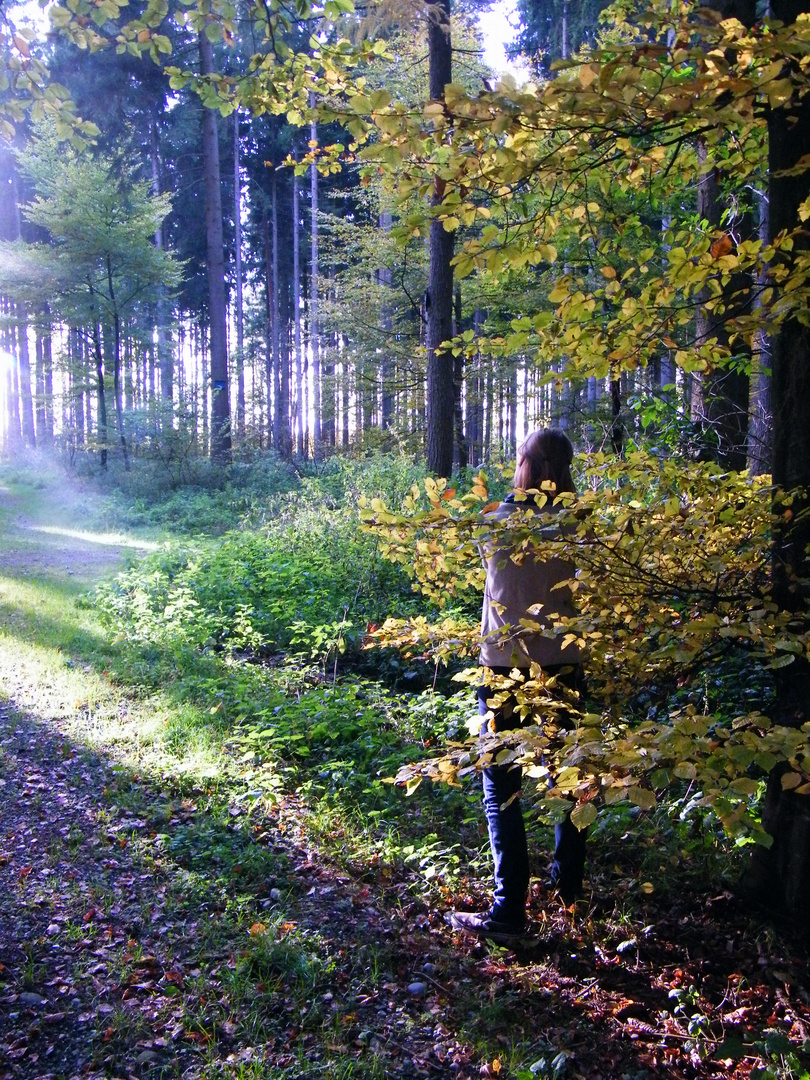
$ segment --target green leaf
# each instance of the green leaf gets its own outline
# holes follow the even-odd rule
[[[591,801],[578,804],[571,812],[570,819],[579,831],[582,831],[592,824],[597,818],[597,806]]]
[[[657,803],[655,793],[647,789],[637,786],[632,786],[628,789],[627,796],[630,802],[642,809],[649,810],[654,809]]]

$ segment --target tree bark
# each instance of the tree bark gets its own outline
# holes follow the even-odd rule
[[[752,475],[760,475],[770,470],[772,434],[770,338],[763,328],[755,333],[752,349],[752,366],[750,382],[747,467]],[[759,206],[759,235],[764,244],[768,243],[770,232],[768,204],[767,196],[760,194],[758,198]],[[760,290],[766,288],[768,283],[767,274],[764,270],[758,282]]]
[[[783,323],[772,339],[773,475],[776,517],[772,545],[773,596],[780,609],[793,615],[796,629],[807,629],[810,576],[810,422],[810,329],[802,321],[805,312],[798,312]],[[770,774],[762,821],[774,839],[770,849],[756,851],[748,883],[751,893],[771,907],[779,908],[798,920],[804,920],[810,903],[810,799],[782,789],[780,769]],[[791,168],[810,153],[810,94],[770,111],[768,116],[770,236],[774,238],[783,230],[793,230],[798,224],[799,205],[810,195],[810,171],[806,168],[791,174]],[[791,664],[776,672],[776,710],[775,721],[796,727],[810,720],[810,666],[804,656],[797,656]],[[773,15],[782,22],[790,25],[800,13],[810,11],[808,0],[773,0]],[[808,236],[802,232],[795,239],[793,251],[783,257],[792,260],[810,247]],[[783,516],[779,492],[796,491],[789,516]]]
[[[39,445],[44,445],[46,441],[45,434],[46,417],[45,408],[45,387],[43,341],[43,333],[39,328],[36,335],[35,356],[35,375],[34,379],[35,401],[35,422],[36,440]]]
[[[463,392],[465,377],[465,355],[462,350],[458,356],[454,357],[454,420],[456,455],[459,470],[464,470],[468,467],[469,454],[464,422]],[[455,307],[453,333],[457,337],[462,331],[462,299],[460,286],[456,284],[455,293]]]
[[[483,360],[480,351],[476,351],[472,365],[472,375],[468,372],[466,405],[469,454],[474,464],[480,464],[483,460],[484,428],[484,402],[486,389],[482,369]],[[483,322],[483,314],[480,308],[476,308],[473,315],[473,328],[476,340],[479,336]]]
[[[276,172],[272,177],[271,196],[272,234],[273,326],[274,389],[275,393],[274,411],[275,445],[282,457],[290,457],[292,450],[289,402],[289,371],[288,356],[282,356],[280,337],[280,304],[278,242],[278,201]]]
[[[743,470],[746,464],[748,415],[749,377],[742,371],[725,364],[713,370],[693,375],[692,419],[704,433],[702,459],[714,459],[728,469]],[[735,274],[723,289],[722,303],[719,310],[711,310],[706,306],[710,296],[708,289],[702,292],[696,319],[696,341],[699,346],[714,340],[721,348],[729,347],[727,320],[742,313],[751,300],[753,283],[749,275]],[[704,171],[698,182],[698,217],[706,221],[711,231],[720,230],[724,207],[721,200],[718,170],[714,167],[705,168],[708,158],[703,140],[698,140],[698,158],[704,165]],[[738,239],[750,239],[751,220],[746,214],[738,224]],[[727,233],[713,242],[720,245],[727,240],[730,251],[734,242]]]
[[[173,369],[170,331],[167,326],[168,318],[168,301],[165,288],[161,286],[158,290],[156,309],[158,362],[160,373],[161,400],[169,407],[173,402]],[[152,190],[155,195],[160,194],[160,167],[157,120],[154,112],[151,119],[150,141],[152,180]],[[162,228],[158,228],[155,233],[154,242],[158,251],[163,249],[163,241]],[[169,425],[173,422],[168,418]]]
[[[321,396],[321,379],[319,321],[319,247],[318,198],[319,190],[317,165],[313,162],[310,169],[311,219],[310,282],[310,310],[309,315],[310,337],[310,349],[312,357],[313,425],[313,456],[316,461],[322,459]],[[318,135],[316,123],[313,119],[310,130],[310,142],[313,147],[317,145]],[[313,93],[310,97],[310,104],[314,105],[315,98]]]
[[[75,443],[77,447],[85,445],[85,398],[86,386],[83,349],[83,340],[77,327],[69,327],[68,334],[69,373],[72,392],[72,403],[73,425],[75,436]]]
[[[16,308],[18,343],[19,369],[20,411],[22,437],[24,445],[31,447],[36,446],[36,437],[34,417],[29,343],[28,338],[28,320],[25,305],[17,301]]]
[[[625,428],[622,413],[622,394],[621,377],[615,372],[611,377],[610,382],[611,410],[612,418],[610,435],[613,452],[620,458],[624,456],[625,436]]]
[[[441,221],[435,218],[431,221],[429,241],[430,261],[428,287],[426,297],[427,397],[426,401],[427,451],[427,465],[430,471],[443,478],[451,474],[453,462],[454,371],[452,351],[441,346],[452,337],[452,321],[454,233],[446,231]],[[430,10],[428,35],[429,57],[429,92],[431,100],[444,101],[445,87],[452,80],[452,48],[450,26],[450,0],[440,0]],[[434,209],[442,203],[442,186],[437,177],[431,202]]]
[[[266,206],[263,210],[262,227],[265,270],[265,309],[266,323],[265,346],[265,379],[267,390],[267,427],[268,433],[267,446],[273,445],[275,429],[273,416],[274,388],[273,318],[273,280],[272,255],[270,241],[270,230]]]
[[[97,316],[94,310],[92,325],[92,334],[97,396],[97,422],[100,447],[100,465],[105,471],[107,467],[108,439],[107,416],[103,358],[100,327]],[[94,291],[91,285],[90,290],[91,300],[95,309]]]
[[[2,312],[7,317],[3,320],[5,324],[0,331],[2,338],[3,348],[12,361],[7,370],[7,380],[6,397],[8,413],[6,429],[6,448],[13,450],[18,449],[22,443],[22,436],[20,420],[20,412],[18,366],[16,356],[16,346],[12,322],[13,310],[13,301],[3,298],[2,303]]]
[[[227,321],[223,229],[220,171],[216,111],[204,107],[202,130],[203,163],[206,198],[206,226],[208,289],[209,294],[210,374],[212,391],[210,455],[213,463],[221,465],[229,463],[231,454],[230,411],[227,354]],[[198,35],[201,75],[213,74],[213,52],[211,43],[204,30]]]
[[[234,250],[235,258],[234,267],[236,306],[236,357],[237,379],[237,410],[236,423],[237,437],[240,441],[244,439],[246,412],[244,362],[244,324],[243,301],[242,264],[241,194],[239,112],[237,108],[233,113],[234,121],[233,141],[234,173]]]
[[[392,271],[386,266],[381,266],[377,272],[377,280],[382,296],[380,319],[383,338],[382,355],[380,367],[381,405],[380,426],[383,431],[389,430],[393,425],[395,400],[393,383],[394,363],[391,351],[391,338],[393,327],[393,321],[389,296],[392,285]],[[392,214],[386,210],[379,214],[378,222],[381,233],[386,234],[390,233],[392,225]]]
[[[325,355],[321,357],[321,411],[322,415],[321,426],[321,435],[324,446],[334,449],[336,444],[336,399],[334,349],[334,338],[330,338]],[[331,291],[332,272],[329,276]]]
[[[111,262],[111,258],[108,253],[106,260],[109,298],[112,306],[113,318],[113,380],[114,398],[119,439],[126,471],[130,471],[129,457],[124,427],[122,398],[121,375],[121,336],[120,317],[116,302]]]
[[[298,455],[303,458],[306,452],[305,447],[306,422],[303,386],[303,366],[300,311],[300,230],[299,185],[298,176],[293,172],[292,181],[293,187],[292,191],[293,267],[293,343],[296,392],[297,438]]]

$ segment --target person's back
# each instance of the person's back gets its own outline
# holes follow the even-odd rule
[[[574,449],[563,431],[542,428],[529,436],[520,449],[514,480],[519,499],[511,496],[488,516],[504,528],[494,529],[482,552],[487,571],[482,617],[480,662],[485,674],[477,692],[483,733],[508,731],[521,723],[515,695],[496,690],[499,681],[528,678],[533,663],[575,694],[582,685],[579,651],[573,642],[563,648],[562,635],[555,632],[554,615],[573,615],[571,596],[564,583],[572,579],[576,570],[569,561],[533,550],[528,533],[534,532],[539,541],[553,541],[561,536],[557,496],[576,493],[570,470]],[[522,773],[520,765],[492,765],[482,770],[485,812],[494,866],[495,882],[491,907],[484,913],[454,911],[449,919],[456,928],[509,945],[525,933],[529,872],[528,848],[519,796]],[[581,888],[584,859],[584,837],[568,819],[555,828],[556,844],[552,873],[561,894],[567,903]],[[510,538],[510,516],[514,515],[514,536]]]
[[[570,589],[564,585],[575,576],[575,566],[559,556],[539,556],[533,551],[533,542],[550,543],[560,539],[561,533],[556,517],[561,505],[549,501],[539,508],[533,498],[519,503],[509,499],[488,515],[492,520],[508,524],[512,518],[521,535],[529,528],[529,548],[516,548],[506,540],[492,545],[483,553],[487,574],[482,614],[480,664],[488,668],[503,666],[526,668],[532,660],[542,666],[579,662],[579,652],[573,642],[563,649],[561,637],[554,634],[554,615],[570,616],[574,614]],[[537,630],[538,625],[546,634]]]

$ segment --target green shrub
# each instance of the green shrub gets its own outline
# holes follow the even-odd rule
[[[345,626],[345,641],[354,647],[370,621],[378,621],[393,609],[399,613],[413,604],[409,581],[398,569],[380,559],[373,539],[360,535],[348,511],[320,514],[306,507],[294,518],[258,532],[231,532],[217,542],[150,555],[98,590],[98,603],[102,618],[112,630],[137,641],[196,647],[273,650],[288,647],[296,636],[308,652],[312,640],[302,633],[302,625],[309,628]]]

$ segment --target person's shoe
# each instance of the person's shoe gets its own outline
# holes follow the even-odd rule
[[[518,943],[527,936],[525,921],[518,923],[507,923],[493,918],[489,912],[480,913],[453,911],[450,916],[449,922],[454,928],[503,945],[512,945]]]
[[[573,880],[565,876],[555,874],[552,870],[551,883],[551,889],[557,893],[567,908],[570,907],[578,899],[582,892],[582,879],[577,879]]]
[[[581,888],[562,882],[557,882],[555,887],[558,895],[566,907],[570,907],[574,904],[581,894]]]

